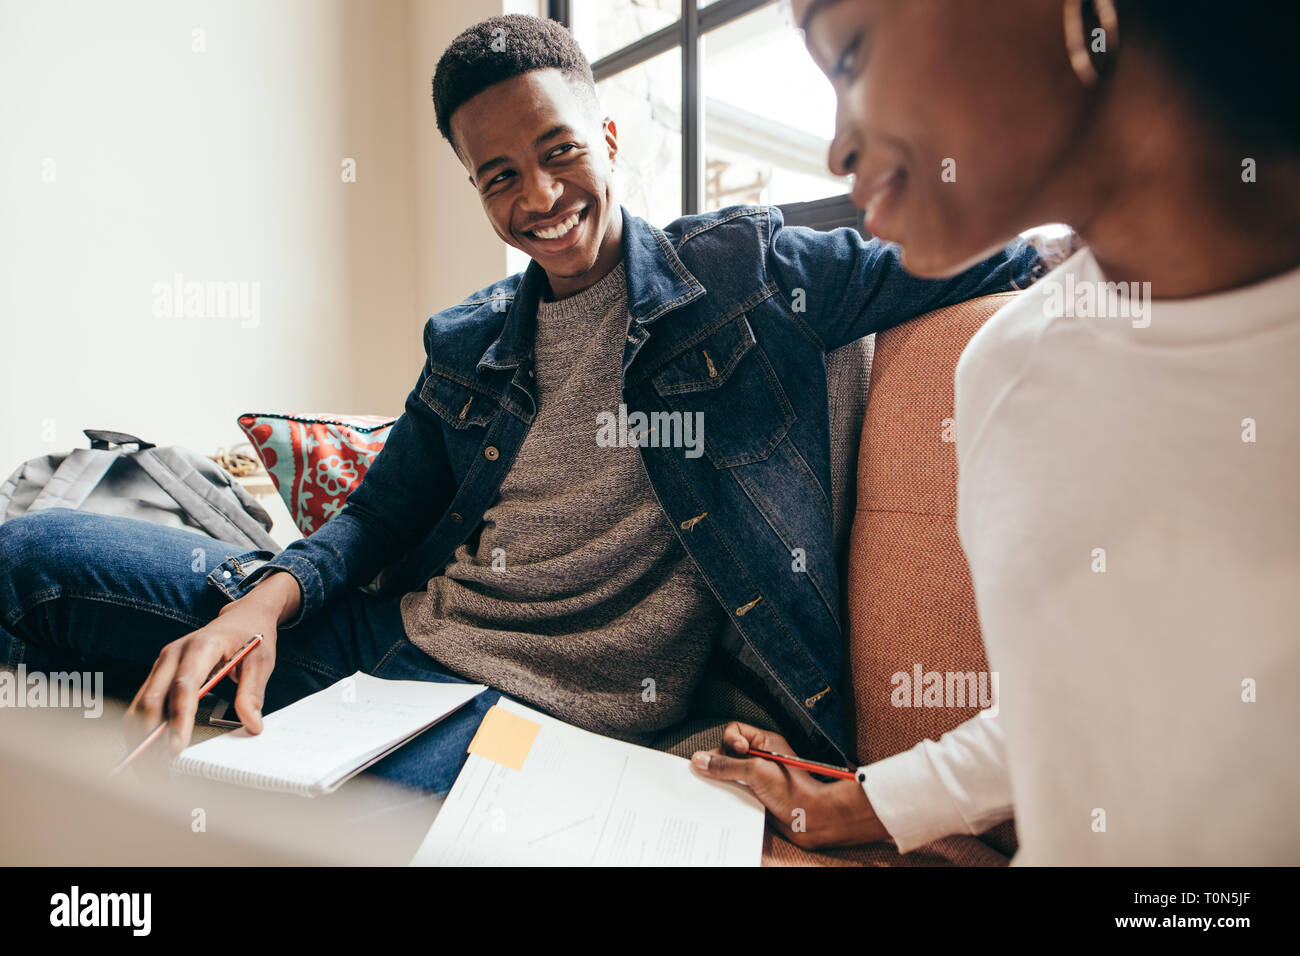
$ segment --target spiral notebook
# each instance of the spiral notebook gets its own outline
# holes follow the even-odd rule
[[[264,717],[262,734],[252,735],[242,728],[187,748],[174,760],[173,769],[179,772],[261,789],[290,792],[311,797],[336,790],[341,784],[429,728],[487,689],[479,684],[384,680],[360,672]]]

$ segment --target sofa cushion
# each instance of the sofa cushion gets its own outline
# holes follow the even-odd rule
[[[381,449],[396,419],[385,416],[362,415],[245,413],[238,418],[238,424],[252,443],[296,525],[303,535],[310,535],[343,509],[347,497],[358,486],[374,458]],[[386,570],[362,590],[376,593],[383,583]]]
[[[991,688],[972,584],[956,528],[957,473],[953,383],[956,364],[969,339],[992,314],[1012,300],[1016,293],[1002,293],[943,308],[877,336],[857,474],[857,507],[851,537],[847,593],[850,666],[858,758],[863,763],[880,760],[949,731],[981,710],[981,699],[946,699],[943,706],[904,705],[903,687],[910,692],[931,673],[975,676],[987,693]],[[991,856],[972,837],[955,837],[924,849],[960,863]],[[1013,829],[1008,822],[983,836],[986,846],[1007,855],[1014,850]]]
[[[817,851],[804,850],[788,841],[769,827],[764,836],[762,865],[775,867],[852,866],[896,866],[919,867],[948,866],[1000,866],[1007,864],[1008,856],[985,841],[966,836],[949,836],[906,854],[899,854],[892,844],[881,843]]]

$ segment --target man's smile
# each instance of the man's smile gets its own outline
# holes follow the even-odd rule
[[[585,207],[579,207],[560,217],[555,217],[533,227],[528,233],[536,238],[551,239],[560,238],[578,223],[581,213],[585,211]]]

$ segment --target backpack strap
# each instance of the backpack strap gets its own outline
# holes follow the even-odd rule
[[[16,492],[18,484],[26,464],[19,466],[6,480],[0,488],[0,523],[12,516],[7,513],[12,503],[13,496]]]
[[[91,449],[75,449],[65,457],[50,476],[45,485],[29,506],[29,511],[60,507],[78,510],[116,462],[121,453],[111,445],[135,444],[139,448],[153,448],[153,444],[129,434],[103,429],[82,429],[91,444]],[[4,487],[8,494],[0,493],[0,501],[7,502],[15,491],[23,469],[21,467],[10,480]]]
[[[0,523],[15,517],[21,512],[17,511],[13,501],[19,485],[32,462],[25,462],[16,468],[0,488]]]
[[[175,448],[148,447],[128,454],[154,481],[181,506],[185,513],[198,523],[206,533],[219,540],[244,544],[278,553],[282,548],[269,534],[258,518],[265,517],[268,525],[271,519],[260,505],[252,504],[260,514],[257,519],[244,509],[249,504],[235,491],[235,500],[225,497],[213,481],[203,475]],[[234,483],[225,472],[221,471],[228,490],[233,488]]]
[[[100,449],[75,449],[61,462],[28,508],[29,512],[58,507],[78,510],[117,460],[120,452]]]

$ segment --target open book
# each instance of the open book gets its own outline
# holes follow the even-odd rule
[[[740,787],[699,777],[682,758],[585,731],[504,698],[487,712],[469,749],[470,755],[411,865],[760,865],[766,811],[756,798]]]
[[[487,688],[478,684],[385,680],[359,672],[264,717],[262,734],[252,735],[242,728],[186,748],[172,764],[176,771],[256,788],[290,792],[310,796],[327,793],[467,703]]]

